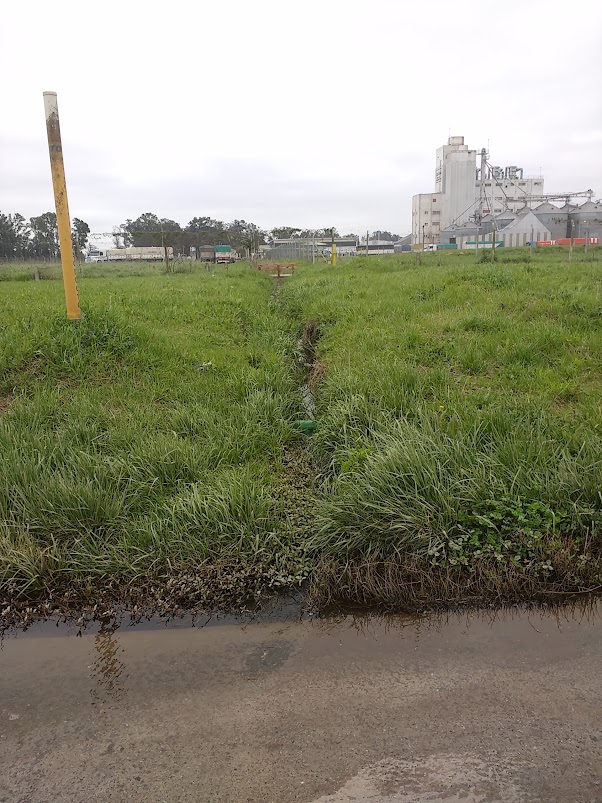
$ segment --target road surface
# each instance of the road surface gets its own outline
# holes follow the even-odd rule
[[[446,619],[354,618],[313,622],[288,621],[204,627],[121,628],[76,636],[52,625],[4,638],[0,657],[0,800],[4,803],[122,803],[389,803],[602,802],[602,628],[598,616],[572,611],[558,617],[537,613],[450,616]]]

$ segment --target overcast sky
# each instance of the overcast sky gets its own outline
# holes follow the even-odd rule
[[[471,149],[489,145],[493,164],[523,166],[527,174],[543,172],[547,191],[592,189],[602,196],[602,1],[507,0],[503,3],[387,0],[205,0],[31,1],[26,4],[4,4],[0,32],[0,66],[3,80],[0,122],[0,211],[36,215],[53,208],[42,98],[44,89],[58,92],[71,215],[85,219],[97,233],[148,210],[186,224],[193,216],[208,215],[227,221],[240,217],[266,228],[281,225],[312,227],[336,226],[341,232],[387,229],[403,235],[410,231],[411,195],[434,190],[434,151],[452,134],[463,134]]]

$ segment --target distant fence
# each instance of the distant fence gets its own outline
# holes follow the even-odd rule
[[[285,260],[300,260],[311,261],[322,256],[321,250],[322,246],[317,244],[309,243],[305,240],[300,242],[287,244],[268,249],[262,253],[262,258],[276,261]]]
[[[294,260],[317,261],[324,258],[329,260],[331,252],[331,243],[320,240],[313,241],[304,237],[298,241],[293,240],[287,243],[283,243],[275,246],[261,253],[262,258],[275,261],[290,260]],[[356,256],[363,252],[357,249],[355,244],[352,245],[337,243],[337,257],[341,258],[349,256]]]

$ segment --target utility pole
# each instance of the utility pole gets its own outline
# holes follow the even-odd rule
[[[168,273],[169,271],[169,264],[168,251],[164,236],[163,223],[161,222],[160,226],[161,240],[161,244],[164,252],[165,272]]]
[[[476,255],[478,260],[479,236],[482,224],[483,215],[484,195],[485,197],[484,187],[486,164],[488,154],[486,149],[482,148],[480,152],[479,198],[479,203],[476,218],[476,228],[477,228],[475,240],[476,240]]]
[[[369,232],[367,229],[366,236],[366,256],[370,255],[369,254]]]
[[[488,155],[486,149],[482,147],[480,154],[480,173],[479,192],[478,225],[480,226],[482,221],[483,215],[484,187],[485,176],[486,160]]]
[[[82,317],[79,303],[75,271],[73,248],[71,238],[70,220],[61,139],[57,96],[55,92],[43,92],[50,160],[58,230],[63,277],[66,301],[67,317],[71,320],[78,320]]]
[[[570,219],[570,235],[569,258],[569,262],[573,261],[572,260],[573,253],[574,237],[574,220]]]

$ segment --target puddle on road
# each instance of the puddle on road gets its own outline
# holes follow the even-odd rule
[[[143,616],[124,611],[114,617],[92,616],[83,616],[79,619],[54,616],[44,619],[33,620],[24,627],[9,627],[0,632],[0,650],[5,639],[39,637],[77,637],[101,632],[134,629],[138,631],[174,629],[204,628],[231,625],[243,626],[276,622],[310,620],[314,618],[314,613],[303,611],[303,596],[297,593],[281,597],[257,611],[248,609],[235,613],[184,613],[179,615],[159,616]]]
[[[116,629],[101,630],[94,635],[94,643],[95,657],[90,667],[91,688],[90,693],[93,703],[106,703],[108,699],[117,701],[124,695],[125,685],[129,676],[123,658],[124,648],[116,635]]]
[[[86,629],[60,621],[37,622],[24,632],[7,631],[0,645],[1,686],[13,684],[16,700],[21,679],[26,673],[52,678],[67,691],[70,685],[86,689],[89,702],[101,711],[140,696],[141,689],[169,688],[170,693],[209,690],[215,685],[242,681],[257,682],[280,672],[294,672],[365,663],[404,667],[429,666],[435,671],[446,661],[460,659],[519,669],[529,663],[543,667],[548,662],[561,662],[599,642],[602,631],[599,602],[593,599],[583,604],[551,609],[512,609],[419,616],[343,613],[325,618],[302,617],[299,599],[289,599],[260,615],[197,617],[186,616],[168,620],[152,619],[133,624],[127,617],[113,621],[92,622]]]
[[[579,772],[578,782],[587,790],[594,784],[602,732],[599,727],[599,668],[602,657],[602,622],[598,602],[552,610],[514,609],[416,617],[349,613],[312,620],[303,619],[292,604],[265,617],[198,618],[147,622],[131,627],[128,621],[99,623],[83,631],[49,622],[24,633],[6,634],[0,650],[0,744],[9,754],[15,784],[52,784],[33,801],[72,799],[57,793],[87,781],[85,799],[114,800],[96,793],[109,778],[120,778],[131,800],[160,801],[181,776],[189,793],[177,799],[196,801],[200,776],[215,791],[215,800],[271,800],[321,803],[523,803],[527,800],[570,800],[571,796],[530,798],[529,785],[558,771],[551,783],[564,784],[564,773]],[[50,771],[38,772],[40,757],[50,752]]]

